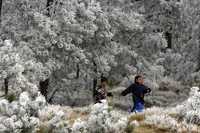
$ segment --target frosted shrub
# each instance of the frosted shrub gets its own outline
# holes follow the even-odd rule
[[[93,106],[92,105],[92,110],[87,121],[81,121],[80,119],[76,120],[74,124],[73,123],[72,131],[75,133],[98,133],[96,132],[107,133],[119,132],[121,133],[125,132],[125,128],[127,127],[128,122],[127,117],[123,116],[120,112],[113,111],[109,111],[109,109],[108,105],[106,101],[102,101],[102,103],[98,103]]]
[[[159,107],[150,107],[152,108],[147,108],[145,111],[146,114],[155,114],[153,113],[159,114],[163,113],[165,110],[163,108]]]
[[[175,130],[177,126],[177,121],[173,118],[167,115],[163,114],[162,115],[154,114],[155,115],[146,116],[146,118],[145,123],[155,125],[160,128],[164,128],[168,129]]]
[[[87,124],[86,122],[79,119],[77,119],[73,125],[72,128],[72,132],[75,133],[87,133],[87,132],[86,128]]]
[[[187,122],[196,124],[200,124],[200,110],[199,112],[200,108],[200,92],[198,87],[193,87],[191,88],[190,97],[181,105],[183,106],[177,106],[176,108],[181,117],[182,117],[187,120]]]
[[[174,91],[183,89],[182,88],[182,87],[180,83],[181,82],[178,82],[168,77],[165,77],[164,79],[163,77],[159,83],[159,89],[163,91],[168,91],[169,90]]]
[[[47,106],[41,110],[39,112],[39,117],[40,121],[44,124],[40,126],[44,126],[48,128],[48,130],[50,130],[54,132],[64,133],[68,133],[70,130],[71,132],[71,130],[68,125],[69,125],[67,120],[65,120],[65,114],[61,107],[61,106],[60,106],[51,105]]]
[[[195,73],[191,74],[192,81],[195,83],[197,83],[197,85],[200,85],[200,71],[196,72],[193,72]]]
[[[30,100],[29,96],[27,92],[25,92],[21,94],[19,98],[19,104],[22,106],[27,107],[30,102]]]
[[[1,57],[0,64],[0,69],[1,71],[0,78],[2,81],[6,79],[7,79],[8,85],[7,89],[8,97],[9,99],[9,96],[13,96],[10,101],[14,100],[15,99],[24,91],[28,91],[30,95],[37,95],[38,88],[37,87],[37,82],[35,77],[38,75],[34,74],[33,73],[37,70],[38,70],[37,63],[32,61],[33,59],[28,58],[28,55],[31,55],[31,53],[30,49],[27,49],[27,46],[17,48],[12,42],[11,40],[5,40],[2,46],[0,46],[0,59]],[[34,68],[35,65],[37,68]],[[21,104],[25,104],[27,103],[23,103]],[[23,52],[26,51],[26,53]],[[23,98],[22,101],[24,101]]]
[[[6,100],[4,99],[0,101],[0,110],[1,114],[6,114],[7,110],[8,110],[8,106],[9,102]]]
[[[36,97],[35,101],[32,103],[32,107],[34,107],[35,109],[39,109],[38,110],[43,108],[46,104],[45,96],[44,98],[42,95],[38,95],[40,96]]]
[[[40,95],[34,100],[33,98],[33,101],[27,92],[22,92],[19,98],[19,101],[14,101],[11,103],[4,99],[0,101],[0,132],[11,132],[15,133],[24,132],[36,132],[37,128],[39,125],[39,119],[35,116],[37,116],[38,110],[44,107],[46,103],[45,99]],[[39,105],[37,106],[32,106],[34,105]]]
[[[54,105],[49,105],[45,107],[41,110],[40,109],[38,114],[41,121],[48,121],[52,119],[56,114],[58,114],[59,111],[60,113],[61,109],[62,111],[61,106],[57,105],[56,106]],[[62,112],[61,114],[63,114]]]
[[[175,119],[166,114],[157,115],[155,114],[153,115],[147,116],[145,122],[147,124],[153,125],[157,127],[157,128],[170,130],[176,132],[181,132],[179,133],[183,132],[194,131],[194,132],[198,131],[198,130],[197,126],[192,124],[188,124],[188,123],[184,121],[180,122],[180,123],[175,120]]]

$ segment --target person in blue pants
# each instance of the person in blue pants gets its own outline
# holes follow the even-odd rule
[[[151,89],[144,85],[144,79],[142,75],[137,75],[135,78],[135,82],[132,84],[121,93],[122,96],[126,96],[127,94],[132,93],[133,98],[133,102],[134,104],[132,110],[131,108],[131,112],[143,112],[144,110],[144,95],[151,92]]]

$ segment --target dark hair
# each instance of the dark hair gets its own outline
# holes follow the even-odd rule
[[[101,82],[108,82],[108,79],[105,77],[101,77]]]
[[[141,75],[136,75],[135,78],[135,83],[139,83],[136,81],[143,76]]]

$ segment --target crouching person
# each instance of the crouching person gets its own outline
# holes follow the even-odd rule
[[[98,85],[98,87],[95,92],[96,92],[95,95],[95,103],[101,103],[101,100],[107,100],[107,97],[113,97],[112,93],[110,92],[108,92],[108,79],[104,77],[101,78],[101,83],[99,87]]]
[[[108,81],[107,78],[103,77],[102,79],[101,77],[101,83],[96,90],[95,99],[95,103],[101,103],[101,100],[106,100],[107,96],[107,90],[108,86],[107,85]]]

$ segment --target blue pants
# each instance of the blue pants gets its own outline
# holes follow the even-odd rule
[[[132,109],[131,108],[131,112],[137,112],[135,113],[139,112],[143,112],[144,110],[144,103],[138,100],[137,99],[134,103],[134,105]]]

